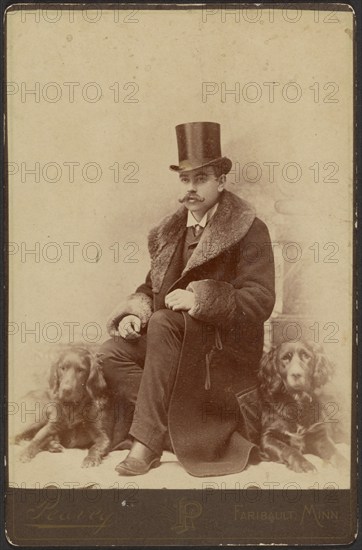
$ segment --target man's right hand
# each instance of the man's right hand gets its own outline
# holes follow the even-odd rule
[[[121,337],[127,340],[131,340],[136,339],[140,337],[141,324],[141,320],[137,316],[133,315],[126,315],[120,322],[118,326],[118,331]]]

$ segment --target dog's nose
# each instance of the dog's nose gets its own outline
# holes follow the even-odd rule
[[[293,378],[293,379],[298,380],[301,378],[302,378],[302,374],[300,373],[293,373],[291,374]]]

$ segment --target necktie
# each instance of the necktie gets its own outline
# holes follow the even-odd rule
[[[193,228],[194,236],[197,237],[200,233],[202,229],[202,227],[198,224],[196,224]]]

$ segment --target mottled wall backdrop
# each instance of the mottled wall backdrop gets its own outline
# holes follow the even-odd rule
[[[116,302],[142,282],[149,266],[146,237],[150,227],[179,206],[178,178],[167,167],[178,161],[174,125],[202,119],[221,123],[223,152],[235,163],[228,179],[228,188],[256,205],[258,215],[269,225],[277,261],[277,300],[274,318],[308,322],[310,338],[323,343],[338,364],[337,375],[347,396],[350,390],[351,358],[352,256],[352,19],[350,14],[293,10],[180,10],[176,11],[58,10],[15,10],[8,15],[8,41],[7,60],[10,247],[10,382],[14,391],[27,389],[34,366],[38,369],[45,346],[57,341],[66,342],[73,331],[76,339],[104,341],[106,317]]]

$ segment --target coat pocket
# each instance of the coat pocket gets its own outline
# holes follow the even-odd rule
[[[259,446],[260,442],[261,426],[261,420],[262,410],[260,398],[257,387],[254,386],[246,391],[240,392],[236,395],[239,405],[241,414],[240,427],[239,429],[243,436],[251,442]]]

